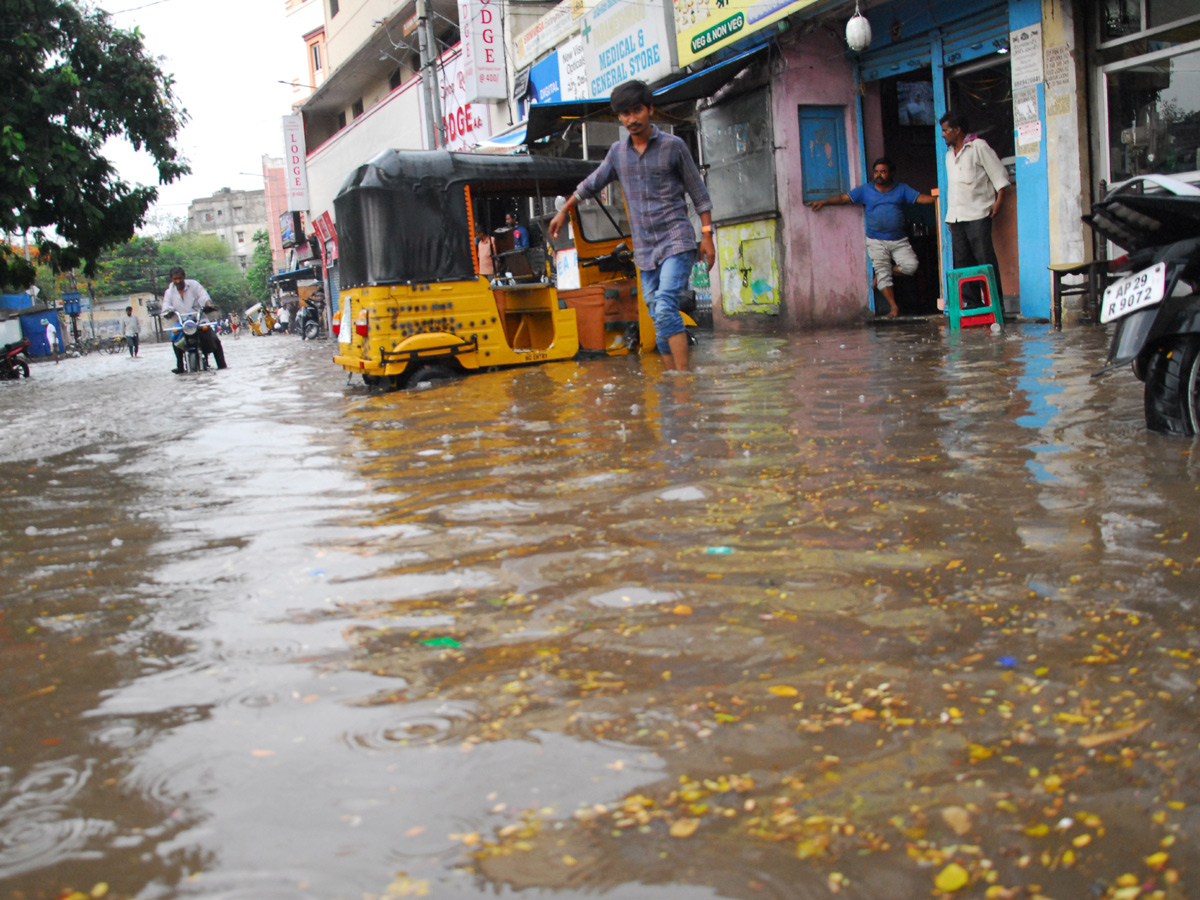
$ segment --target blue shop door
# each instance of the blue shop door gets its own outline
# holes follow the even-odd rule
[[[846,108],[839,106],[799,106],[798,112],[801,147],[801,162],[803,185],[803,199],[805,203],[834,197],[849,191],[848,162],[845,125]]]

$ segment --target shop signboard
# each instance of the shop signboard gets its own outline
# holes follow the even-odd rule
[[[563,0],[558,5],[539,19],[537,23],[516,37],[513,43],[514,66],[519,69],[530,64],[546,51],[555,47],[564,39],[579,30],[583,23],[583,5],[577,0]]]
[[[583,38],[578,35],[563,44],[554,52],[530,69],[531,102],[542,103],[582,100],[590,99]]]
[[[530,69],[529,78],[532,87],[531,94],[531,102],[541,103],[558,102],[562,100],[562,94],[560,82],[560,69],[558,52],[554,52]]]
[[[503,47],[503,35],[499,17],[499,0],[458,0],[462,54],[460,58],[465,80],[465,99],[470,102],[482,99],[504,99],[507,95],[507,83]]]
[[[678,65],[682,67],[742,39],[790,15],[814,4],[816,0],[702,0],[673,0],[678,57]]]
[[[441,108],[445,133],[445,149],[456,151],[468,151],[491,136],[490,103],[475,103],[467,99],[466,80],[461,54],[447,54],[442,59],[438,68],[438,77],[441,99]],[[422,115],[425,115],[423,91],[421,93]]]
[[[287,210],[292,211],[307,211],[310,205],[307,170],[306,142],[302,115],[288,115],[282,117],[283,132],[285,141],[285,156],[287,187]]]
[[[643,3],[631,3],[626,0],[601,0],[586,12],[582,33],[585,71],[588,82],[588,96],[595,99],[606,98],[616,86],[632,78],[652,83],[670,74],[675,68],[675,43],[669,29],[670,16],[665,0],[649,0]]]
[[[561,100],[566,101],[589,99],[584,42],[583,36],[575,36],[560,46],[557,52],[561,90]]]

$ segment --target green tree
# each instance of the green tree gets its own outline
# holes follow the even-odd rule
[[[269,279],[273,272],[273,258],[268,233],[264,230],[260,230],[255,233],[253,238],[255,245],[253,256],[246,272],[246,280],[247,288],[251,301],[257,303],[267,303],[270,294]]]
[[[94,288],[98,296],[109,296],[144,292],[161,293],[166,287],[165,273],[158,270],[158,242],[152,237],[136,237],[102,254],[97,274],[93,280]]]
[[[43,253],[42,260],[58,271],[78,269],[88,276],[94,274],[101,251],[131,238],[157,196],[157,188],[126,183],[100,151],[106,139],[124,139],[153,158],[161,185],[174,181],[189,170],[172,145],[187,115],[173,95],[173,81],[146,52],[139,31],[118,29],[103,11],[82,7],[72,0],[2,0],[0,10],[0,160],[0,230],[19,234],[32,231]],[[31,265],[0,244],[0,287],[24,287],[35,279]]]
[[[185,233],[158,244],[157,269],[160,274],[161,290],[167,286],[167,274],[172,267],[181,266],[189,278],[199,281],[205,288],[216,305],[226,312],[241,309],[248,305],[248,293],[246,281],[240,269],[230,256],[228,245],[215,234]]]

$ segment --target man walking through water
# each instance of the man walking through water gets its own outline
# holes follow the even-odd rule
[[[873,180],[850,191],[825,200],[814,201],[807,204],[815,212],[828,205],[862,204],[865,208],[866,249],[875,272],[876,284],[891,308],[886,318],[897,318],[900,312],[895,300],[893,274],[914,275],[918,268],[918,259],[907,237],[905,229],[904,206],[911,203],[930,204],[935,201],[932,195],[920,193],[906,184],[894,182],[895,165],[888,157],[879,157],[873,164]]]
[[[685,294],[696,253],[696,238],[688,213],[685,194],[690,197],[702,224],[699,251],[710,271],[716,260],[711,220],[712,203],[698,169],[682,139],[663,132],[649,122],[654,112],[652,93],[646,83],[632,79],[614,89],[609,102],[629,136],[614,143],[599,167],[585,179],[547,226],[551,238],[557,238],[571,211],[582,201],[596,197],[603,188],[615,179],[620,181],[628,207],[636,265],[640,268],[643,296],[654,321],[658,347],[668,370],[688,370],[688,340],[679,306]]]
[[[132,306],[127,306],[124,315],[120,320],[121,333],[127,344],[130,357],[137,357],[139,350],[139,340],[141,325],[139,317],[133,314]]]

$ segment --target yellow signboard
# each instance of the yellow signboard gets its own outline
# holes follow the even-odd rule
[[[814,4],[817,0],[673,0],[678,52],[678,65],[682,67],[727,46],[804,8]]]

